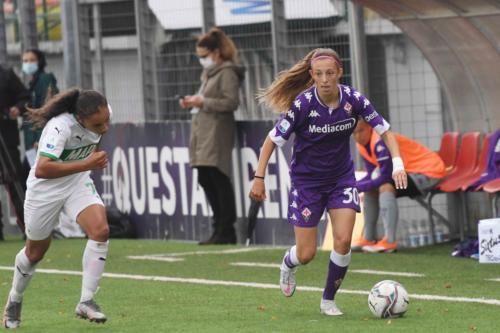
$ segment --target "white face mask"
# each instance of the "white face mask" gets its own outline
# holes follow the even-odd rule
[[[215,63],[211,57],[207,56],[208,57],[200,58],[199,57],[199,61],[202,67],[206,69],[214,65]]]
[[[25,74],[30,75],[31,75],[35,74],[38,70],[38,64],[35,62],[23,62],[22,66],[22,70]]]

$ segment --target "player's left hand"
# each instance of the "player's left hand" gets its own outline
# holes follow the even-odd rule
[[[404,170],[400,170],[393,172],[392,176],[395,183],[396,190],[397,189],[406,189],[408,185],[407,174]]]

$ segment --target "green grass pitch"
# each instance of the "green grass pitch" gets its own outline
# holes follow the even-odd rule
[[[278,268],[234,266],[230,263],[241,262],[279,264],[285,249],[260,248],[250,252],[224,253],[218,252],[238,247],[221,246],[201,247],[192,243],[139,240],[111,240],[106,272],[125,275],[121,277],[104,277],[96,298],[109,318],[105,325],[91,323],[75,318],[74,309],[80,295],[81,277],[77,275],[36,273],[25,295],[21,327],[17,332],[140,332],[404,332],[500,332],[500,305],[450,301],[425,300],[410,298],[409,310],[402,319],[374,319],[368,308],[366,295],[341,293],[336,297],[338,305],[346,314],[341,317],[326,317],[319,314],[320,291],[297,290],[292,298],[284,298],[278,289],[266,289],[254,287],[224,285],[224,281],[278,285],[279,274]],[[424,248],[404,250],[394,254],[375,255],[358,253],[354,254],[350,268],[425,274],[425,277],[405,277],[348,273],[341,288],[345,290],[369,291],[376,282],[385,279],[400,281],[410,294],[493,299],[500,300],[500,283],[487,280],[500,278],[500,266],[480,264],[475,260],[450,257],[451,244]],[[55,240],[45,258],[38,268],[72,271],[81,271],[81,257],[86,240]],[[299,269],[297,274],[298,286],[323,288],[329,253],[319,251],[313,262]],[[15,255],[23,245],[20,240],[0,242],[0,266],[12,266]],[[182,261],[168,262],[128,259],[127,256],[180,253],[191,252],[187,255],[177,255]],[[12,271],[1,268],[0,273],[0,298],[4,303],[11,284]],[[156,276],[179,278],[178,281],[149,281],[128,279],[131,276]],[[217,254],[193,254],[194,251],[216,251]],[[217,280],[217,285],[206,284]]]

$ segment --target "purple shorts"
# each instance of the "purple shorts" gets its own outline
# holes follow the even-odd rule
[[[360,213],[360,201],[358,192],[354,182],[345,182],[341,184],[325,186],[314,188],[302,188],[292,185],[289,194],[288,221],[291,224],[300,227],[316,227],[318,224],[325,210],[343,208],[350,208]]]

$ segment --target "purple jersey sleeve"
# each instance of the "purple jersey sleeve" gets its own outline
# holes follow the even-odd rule
[[[498,167],[500,167],[500,136],[495,144],[494,153],[493,161],[494,159],[494,164]]]
[[[274,143],[278,146],[283,146],[290,137],[297,127],[299,122],[300,113],[300,109],[302,101],[297,98],[292,104],[290,108],[286,113],[282,113],[279,119],[276,123],[272,130],[269,132],[269,136]]]
[[[354,102],[354,108],[359,116],[362,116],[365,121],[373,128],[374,128],[377,134],[381,135],[385,132],[390,128],[390,124],[378,113],[370,102],[367,98],[356,91],[353,92]]]
[[[379,164],[379,170],[380,174],[375,177],[373,173],[375,169],[371,163],[364,159],[365,163],[368,165],[372,165],[371,171],[367,169],[369,175],[358,182],[357,183],[357,187],[359,192],[366,192],[374,190],[381,186],[383,184],[392,182],[392,161],[391,156],[388,149],[383,141],[379,140],[375,146],[375,155]]]

